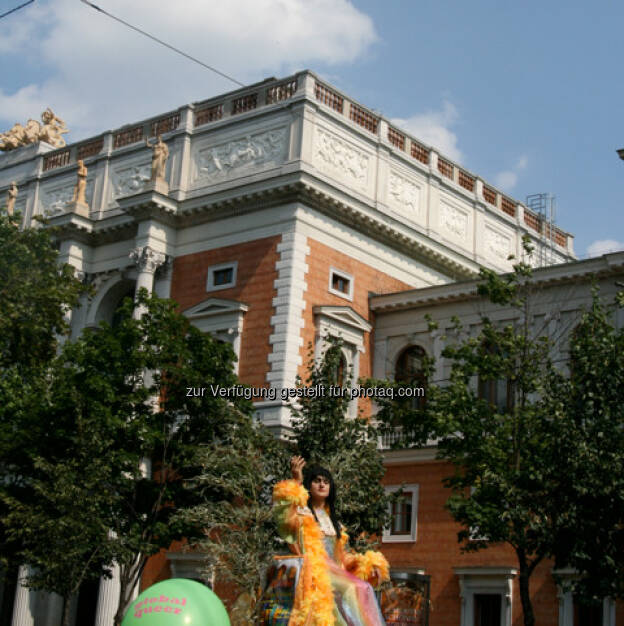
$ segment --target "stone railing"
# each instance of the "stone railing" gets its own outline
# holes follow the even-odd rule
[[[122,128],[95,138],[91,138],[45,154],[43,161],[43,171],[46,172],[76,163],[77,160],[95,157],[105,152],[106,134],[112,137],[110,144],[112,150],[116,150],[142,142],[144,138],[175,131],[179,128],[181,116],[179,110],[153,119],[147,120],[136,125]]]
[[[518,214],[518,205],[522,207],[524,215],[522,221],[523,225],[539,234],[544,234],[539,217],[520,203],[508,197],[491,186],[484,183],[476,176],[438,154],[437,163],[432,163],[431,154],[435,151],[399,129],[387,124],[386,136],[382,137],[379,131],[383,117],[352,101],[346,96],[315,78],[314,85],[314,96],[317,101],[339,114],[346,116],[357,125],[378,136],[381,141],[385,141],[398,151],[409,154],[415,161],[425,166],[433,166],[438,174],[456,184],[459,190],[471,195],[479,194],[482,201],[511,218],[516,218]],[[568,244],[568,237],[565,232],[555,228],[553,239],[557,245],[566,248]]]
[[[377,113],[353,101],[309,72],[302,72],[284,79],[269,79],[222,96],[194,103],[163,115],[117,129],[99,136],[44,154],[42,169],[44,173],[71,165],[80,159],[91,159],[120,150],[134,149],[148,138],[156,135],[202,129],[208,125],[227,122],[229,118],[251,113],[268,106],[279,106],[296,97],[307,97],[362,132],[373,136],[403,159],[411,160],[414,166],[439,177],[457,193],[465,195],[468,201],[480,201],[500,215],[541,236],[545,235],[544,225],[536,214],[471,173],[390,123]],[[569,243],[567,233],[555,228],[549,239],[565,249]]]

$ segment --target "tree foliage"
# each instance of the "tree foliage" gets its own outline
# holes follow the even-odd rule
[[[210,384],[231,387],[237,383],[232,366],[234,355],[229,345],[222,344],[197,330],[176,309],[175,303],[149,295],[143,290],[134,303],[128,298],[122,305],[116,326],[102,324],[98,329],[84,332],[75,342],[65,344],[49,373],[48,384],[29,419],[33,429],[25,435],[30,466],[24,469],[19,505],[12,516],[13,535],[22,543],[22,553],[43,572],[30,583],[61,594],[67,591],[52,575],[56,563],[69,565],[70,557],[97,565],[94,575],[116,562],[121,572],[121,598],[115,621],[119,624],[149,556],[169,547],[173,539],[200,536],[201,530],[174,518],[175,509],[200,503],[200,494],[189,481],[201,465],[199,454],[201,444],[216,445],[234,438],[241,414],[250,413],[250,403],[237,399],[235,407],[225,399],[209,393]],[[63,552],[66,538],[82,527],[83,549]],[[47,541],[55,520],[62,532],[51,542]],[[132,316],[135,306],[140,307],[141,317]],[[187,394],[188,388],[200,389],[200,393]]]
[[[529,265],[518,262],[511,274],[502,277],[488,270],[481,270],[479,294],[513,312],[514,321],[500,325],[482,316],[480,334],[447,345],[442,355],[453,362],[449,384],[435,393],[431,403],[438,426],[438,455],[454,463],[455,473],[444,481],[453,492],[446,505],[452,515],[463,527],[458,536],[465,550],[479,550],[503,541],[513,547],[518,560],[520,594],[525,626],[532,626],[535,622],[528,581],[538,564],[551,555],[561,526],[568,522],[560,501],[562,477],[559,452],[552,432],[561,429],[562,411],[553,411],[553,398],[550,387],[560,376],[551,359],[553,345],[550,337],[536,335],[532,325],[533,286]],[[505,391],[505,402],[494,403],[486,390],[496,388]],[[456,330],[461,338],[461,327]]]
[[[200,451],[201,471],[193,481],[203,502],[178,513],[187,524],[203,528],[203,536],[192,548],[208,555],[206,565],[208,573],[214,573],[217,579],[235,585],[242,592],[237,603],[239,612],[244,611],[245,623],[253,623],[258,598],[263,587],[267,565],[272,557],[283,550],[283,543],[279,540],[271,505],[272,487],[276,481],[285,475],[288,467],[288,450],[269,430],[241,414],[235,437],[216,446],[203,446]]]
[[[575,593],[589,601],[596,601],[605,597],[624,598],[624,327],[617,328],[615,321],[616,311],[624,305],[622,293],[611,306],[604,302],[595,288],[591,306],[572,333],[569,348],[569,377],[563,378],[556,390],[558,401],[567,415],[566,432],[559,437],[560,454],[568,461],[566,472],[567,483],[565,507],[570,519],[570,527],[561,535],[556,551],[557,565],[574,568],[579,574],[575,581]]]
[[[350,391],[353,387],[352,373],[346,370],[342,356],[342,341],[329,336],[326,341],[326,349],[321,360],[315,361],[311,350],[309,373],[304,385],[309,389],[322,389],[323,393],[302,396],[299,406],[292,407],[292,440],[298,452],[309,463],[318,463],[330,468],[337,486],[337,508],[342,522],[353,539],[362,537],[366,543],[365,537],[377,535],[387,521],[388,500],[381,482],[384,472],[382,458],[377,446],[378,434],[374,426],[366,419],[359,416],[351,418],[347,414],[351,397]],[[330,395],[330,387],[344,389],[344,394]]]
[[[49,388],[49,369],[62,338],[68,331],[66,313],[76,305],[86,288],[74,275],[74,270],[69,265],[58,265],[58,254],[50,231],[42,228],[18,229],[16,218],[0,215],[0,567],[5,571],[12,571],[22,557],[22,540],[9,531],[9,517],[17,500],[34,498],[35,494],[27,488],[27,477],[38,471],[33,453],[37,445],[36,434],[45,430],[35,418]]]

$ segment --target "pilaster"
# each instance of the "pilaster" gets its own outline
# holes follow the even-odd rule
[[[23,583],[28,576],[30,569],[26,566],[20,566],[18,573],[18,583],[15,594],[15,599],[11,626],[35,626],[34,616],[35,610],[35,592],[27,588]]]
[[[115,564],[112,570],[112,579],[102,578],[100,582],[94,626],[113,626],[115,616],[119,604],[120,594],[120,578],[119,567]]]

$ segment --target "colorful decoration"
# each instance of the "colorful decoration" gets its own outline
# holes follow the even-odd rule
[[[198,582],[192,580],[179,578],[162,581],[148,588],[133,601],[122,622],[122,626],[230,626],[230,621],[224,605],[212,590]]]

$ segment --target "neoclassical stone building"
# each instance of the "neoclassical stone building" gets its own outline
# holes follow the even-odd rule
[[[197,327],[231,343],[239,359],[238,374],[243,383],[277,392],[275,400],[267,393],[255,403],[257,416],[278,433],[288,429],[290,412],[278,391],[293,386],[297,375],[304,375],[309,344],[320,350],[321,338],[331,332],[344,338],[344,359],[358,377],[391,376],[402,353],[413,345],[435,354],[441,350],[440,341],[424,335],[423,312],[463,312],[480,266],[503,272],[511,267],[510,255],[522,255],[522,237],[528,235],[537,249],[536,264],[584,283],[583,264],[575,264],[571,235],[547,223],[520,203],[326,83],[307,70],[282,80],[271,79],[58,149],[40,142],[0,155],[0,198],[14,180],[20,189],[14,205],[27,225],[35,215],[45,215],[58,230],[61,256],[95,287],[96,296],[72,313],[72,333],[111,318],[119,301],[140,287],[174,299]],[[413,516],[400,551],[391,535],[385,548],[394,568],[431,577],[431,624],[474,624],[459,608],[468,605],[475,574],[460,569],[491,566],[487,558],[476,566],[456,556],[454,531],[442,511],[443,497],[432,458],[392,452],[387,455],[389,485],[408,479],[415,486]],[[2,606],[13,612],[13,626],[42,626],[55,623],[56,599],[31,593],[18,585],[12,601],[5,592]],[[173,551],[152,560],[144,576],[144,586],[170,575],[191,576],[197,563]],[[78,624],[111,625],[116,583],[114,578],[91,591],[96,615],[80,617],[80,601],[76,607]],[[145,141],[160,135],[169,150],[163,177],[153,179],[152,151]],[[79,159],[87,168],[84,206],[73,201]],[[503,589],[498,579],[513,580],[511,566],[502,573],[496,559],[495,588],[513,605],[511,582]],[[435,533],[411,532],[426,509]],[[437,562],[446,564],[445,574],[438,573],[434,551],[450,544],[449,553]],[[501,615],[501,625],[517,612],[514,608]],[[614,263],[612,254],[596,263]],[[557,607],[554,587],[549,603]],[[433,499],[424,501],[430,484]]]

